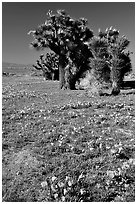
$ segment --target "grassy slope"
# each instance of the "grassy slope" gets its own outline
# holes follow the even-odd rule
[[[21,77],[3,77],[3,102],[2,106],[3,110],[3,201],[9,201],[13,202],[18,201],[29,201],[85,201],[134,201],[134,151],[135,147],[134,128],[135,113],[134,106],[134,92],[130,91],[122,93],[117,97],[109,96],[95,97],[88,94],[88,92],[80,90],[74,91],[62,91],[58,90],[58,82],[46,82],[39,78]]]

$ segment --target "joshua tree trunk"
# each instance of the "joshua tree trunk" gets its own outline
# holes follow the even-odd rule
[[[112,83],[112,90],[111,94],[114,95],[118,95],[120,92],[120,86],[118,82],[114,81]]]
[[[55,76],[54,80],[59,80],[59,70],[55,70],[55,75],[53,76]]]
[[[61,55],[59,57],[59,77],[60,85],[60,89],[64,89],[65,87],[65,57]]]
[[[60,88],[63,89],[68,89],[73,90],[75,89],[75,85],[76,81],[74,77],[73,79],[72,73],[70,71],[71,68],[69,64],[66,66],[66,58],[64,56],[60,56],[59,59],[59,72]]]
[[[48,80],[48,74],[45,69],[45,68],[42,69],[44,80]]]
[[[80,68],[76,71],[76,73],[70,77],[70,83],[71,87],[70,85],[71,88],[69,89],[75,90],[76,89],[75,84],[76,86],[76,82],[78,82],[80,78],[81,76],[82,78],[82,76],[86,69],[87,71],[89,67],[88,67],[87,63],[84,64],[80,66],[82,67],[78,67]]]
[[[75,90],[75,84],[76,82],[70,70],[71,68],[69,64],[65,67],[65,87],[66,89]]]
[[[51,75],[53,81],[54,79],[55,81],[55,76],[54,71]]]
[[[74,90],[76,89],[75,84],[76,84],[76,80],[72,78],[69,80],[69,89]]]
[[[111,70],[111,76],[112,86],[112,90],[111,94],[114,95],[118,95],[120,92],[120,87],[122,79],[121,78],[121,72],[119,68],[119,67],[114,66]]]

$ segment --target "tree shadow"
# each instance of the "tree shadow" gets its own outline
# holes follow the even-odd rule
[[[121,84],[121,89],[127,90],[128,89],[135,89],[135,80],[131,80],[129,81],[123,81],[122,86]]]

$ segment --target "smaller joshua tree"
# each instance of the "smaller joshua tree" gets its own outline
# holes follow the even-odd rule
[[[103,39],[99,36],[94,36],[92,40],[89,43],[89,47],[92,53],[93,57],[94,58],[90,58],[90,65],[91,69],[90,72],[91,78],[91,82],[93,90],[91,91],[95,92],[93,91],[100,93],[100,92],[103,87],[103,82],[110,83],[110,68],[107,62],[109,59],[108,48],[108,44],[106,40],[106,39],[103,38]]]
[[[132,68],[130,56],[131,52],[127,51],[126,53],[126,50],[130,42],[127,38],[126,36],[119,37],[119,31],[111,27],[110,29],[106,29],[106,30],[104,34],[106,35],[101,37],[104,38],[107,40],[108,46],[108,52],[109,56],[108,63],[110,67],[111,71],[112,90],[112,93],[113,95],[117,95],[120,91],[120,86],[122,82],[125,75],[126,74],[131,72],[132,70]],[[101,32],[100,33],[101,35]]]
[[[115,95],[119,94],[120,90],[120,87],[124,77],[127,73],[131,72],[132,69],[130,55],[131,54],[129,51],[125,51],[129,44],[129,40],[124,36],[120,37],[119,35],[119,31],[110,27],[108,30],[107,28],[105,32],[101,32],[99,29],[98,37],[94,37],[92,41],[91,41],[89,45],[91,50],[94,57],[91,61],[91,66],[96,79],[101,82],[105,79],[110,82],[111,80],[112,88],[112,94]],[[103,77],[107,76],[107,78]]]
[[[40,55],[39,60],[36,61],[36,65],[33,65],[34,68],[38,70],[42,70],[44,79],[60,80],[59,79],[59,67],[58,56],[56,54],[52,53],[47,53],[45,58],[44,59],[44,54]]]

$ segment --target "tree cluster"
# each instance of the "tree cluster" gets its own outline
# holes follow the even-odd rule
[[[39,59],[36,61],[36,65],[33,65],[34,68],[38,70],[41,70],[43,74],[44,79],[49,80],[47,79],[55,80],[59,80],[59,64],[58,55],[57,55],[53,53],[47,53],[45,57],[44,58],[44,54],[40,55]]]
[[[95,36],[92,30],[88,26],[87,21],[84,17],[77,20],[72,18],[63,10],[58,10],[54,15],[51,10],[47,14],[47,18],[44,24],[40,25],[38,28],[33,31],[30,31],[29,34],[33,34],[34,40],[31,44],[31,46],[38,50],[48,48],[55,53],[58,57],[60,88],[64,88],[75,89],[75,85],[77,80],[81,77],[84,72],[88,70],[93,70],[93,74],[97,80],[101,83],[105,80],[111,81],[112,87],[112,94],[118,94],[120,91],[120,85],[122,81],[125,74],[131,71],[131,67],[130,52],[126,52],[126,49],[129,44],[129,40],[124,36],[120,37],[118,30],[111,27],[106,29],[105,32],[99,31],[97,36]],[[42,61],[43,66],[47,67]],[[39,61],[36,63],[39,65]],[[106,80],[106,75],[108,76]]]

